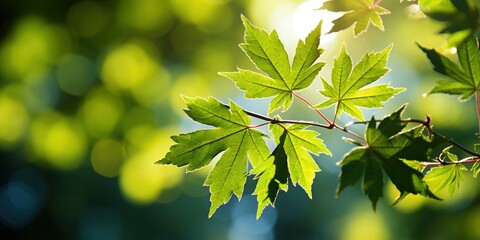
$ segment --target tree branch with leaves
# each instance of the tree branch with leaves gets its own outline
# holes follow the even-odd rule
[[[221,72],[220,75],[231,79],[240,90],[244,91],[244,98],[270,98],[268,114],[263,115],[246,110],[232,101],[225,104],[212,97],[206,99],[183,97],[187,105],[186,113],[192,120],[214,127],[171,137],[175,143],[163,159],[159,160],[157,164],[172,164],[180,167],[186,166],[187,171],[195,171],[211,163],[214,157],[221,156],[205,180],[205,185],[211,189],[209,218],[234,195],[241,199],[248,174],[257,182],[254,192],[258,200],[257,219],[268,205],[274,206],[280,190],[287,192],[290,184],[302,186],[308,197],[312,198],[312,186],[316,174],[320,169],[312,155],[333,155],[319,135],[339,131],[355,139],[345,138],[355,145],[338,163],[341,169],[337,194],[361,181],[361,188],[371,201],[374,210],[382,196],[386,175],[400,192],[395,204],[411,193],[439,200],[434,191],[448,187],[450,194],[454,193],[467,169],[464,164],[473,164],[471,170],[475,177],[480,171],[480,144],[476,144],[472,150],[435,131],[428,116],[423,120],[401,118],[407,104],[384,118],[365,120],[362,108],[384,108],[383,104],[406,89],[376,83],[390,70],[386,67],[392,44],[381,51],[366,54],[355,66],[344,44],[334,61],[330,81],[321,77],[323,88],[317,92],[327,99],[319,104],[313,104],[300,95],[300,91],[309,88],[326,63],[317,61],[324,51],[320,47],[321,21],[304,40],[299,40],[291,63],[276,30],[269,33],[253,25],[246,17],[241,16],[245,29],[244,41],[240,47],[260,72],[240,68],[233,72]],[[443,93],[457,95],[466,100],[474,96],[480,125],[480,111],[478,94],[480,83],[480,55],[477,37],[471,34],[458,43],[458,64],[434,50],[418,45],[433,65],[435,71],[451,79],[438,81],[430,93]],[[346,13],[335,21],[331,32],[343,30],[353,25],[355,37],[368,29],[369,22],[383,31],[383,23],[379,15],[390,13],[379,5],[382,1],[364,0],[354,2],[341,0],[325,2],[323,9]],[[281,114],[289,110],[294,100],[302,102],[318,115],[321,122],[282,119]],[[359,121],[340,126],[337,120],[344,112]],[[349,130],[352,124],[365,124],[365,134],[359,134]],[[460,11],[469,11],[477,6],[462,9],[461,0],[451,0],[450,4]],[[453,147],[469,156],[462,159],[450,151]],[[329,117],[322,109],[335,107],[333,116]],[[281,107],[282,113],[273,117],[268,116]],[[267,143],[268,139],[273,139],[274,148],[270,149]],[[252,118],[261,122],[252,126]],[[268,125],[268,130],[262,131],[260,127]]]

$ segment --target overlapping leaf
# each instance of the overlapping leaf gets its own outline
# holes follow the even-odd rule
[[[269,34],[265,31],[251,24],[246,18],[242,16],[245,27],[245,43],[239,45],[249,57],[256,67],[266,73],[267,75],[247,70],[240,69],[236,72],[222,72],[220,74],[233,80],[238,88],[245,91],[245,98],[260,98],[275,97],[270,101],[269,112],[283,106],[283,110],[287,110],[292,102],[292,91],[307,88],[311,84],[325,63],[321,62],[315,63],[323,51],[319,48],[321,27],[321,23],[308,35],[305,41],[299,41],[296,50],[292,65],[290,66],[289,58],[275,30]]]
[[[354,29],[354,35],[357,36],[367,30],[370,23],[372,23],[374,26],[383,31],[384,29],[383,21],[380,16],[383,15],[390,14],[390,11],[374,3],[374,0],[357,0],[353,1],[349,0],[332,0],[324,3],[321,9],[325,9],[329,11],[336,12],[348,12],[339,18],[333,21],[334,26],[332,28],[329,32],[337,32],[346,29],[351,26],[355,24]]]
[[[254,193],[257,195],[259,206],[257,213],[257,218],[268,204],[273,205],[279,190],[287,190],[287,181],[289,177],[294,185],[299,184],[311,199],[312,193],[311,188],[315,175],[320,169],[310,154],[312,153],[317,155],[321,153],[331,155],[331,153],[326,147],[321,139],[317,138],[318,133],[314,131],[306,129],[308,125],[293,124],[286,126],[275,124],[271,128],[276,140],[277,146],[273,153],[271,158],[262,165],[252,171],[260,179]],[[288,166],[288,174],[286,171]]]
[[[257,166],[266,160],[270,154],[269,150],[263,138],[265,135],[253,129],[249,128],[250,121],[250,117],[244,113],[242,109],[234,103],[230,101],[230,110],[214,98],[202,99],[204,98],[185,98],[188,108],[185,112],[194,120],[198,122],[216,127],[217,128],[206,130],[201,130],[172,137],[176,144],[172,146],[164,158],[158,161],[159,164],[172,164],[178,166],[187,166],[187,171],[193,171],[202,167],[210,163],[213,158],[223,152],[218,162],[208,176],[204,184],[210,186],[211,198],[210,197],[211,205],[209,216],[212,216],[218,207],[228,201],[233,193],[240,199],[243,192],[247,174],[247,156],[253,166]]]
[[[405,110],[405,105],[402,108],[382,120],[378,126],[373,118],[369,123],[366,133],[367,145],[354,148],[351,152],[347,153],[343,160],[339,163],[342,168],[337,194],[340,194],[343,189],[356,183],[363,177],[362,189],[371,201],[374,210],[379,198],[383,197],[384,177],[384,172],[387,174],[400,193],[399,201],[409,193],[416,194],[438,199],[430,190],[423,178],[421,172],[410,167],[404,163],[405,159],[410,160],[425,161],[429,160],[425,153],[419,154],[412,154],[412,151],[420,152],[426,149],[432,149],[442,143],[442,140],[434,139],[423,134],[423,126],[416,127],[407,131],[402,131],[407,124],[401,120],[401,113]],[[417,146],[425,146],[429,148],[422,148]]]
[[[376,81],[388,72],[388,68],[385,68],[391,47],[391,45],[381,52],[366,54],[352,70],[352,61],[346,50],[344,45],[339,55],[335,60],[334,66],[332,70],[331,79],[331,85],[322,78],[324,89],[319,92],[329,99],[315,107],[324,108],[336,104],[337,112],[339,116],[344,112],[360,120],[364,120],[363,114],[359,107],[372,108],[379,107],[383,107],[382,103],[386,101],[396,94],[404,90],[403,88],[393,88],[386,84],[381,84],[376,86],[364,88],[366,86]]]
[[[435,71],[449,77],[455,81],[444,80],[438,81],[436,86],[429,93],[443,93],[455,95],[460,95],[461,99],[465,100],[471,97],[480,87],[480,55],[477,37],[472,37],[458,47],[457,53],[460,65],[453,62],[448,58],[439,53],[433,49],[428,49],[418,45],[426,54],[429,59],[434,66]]]
[[[479,2],[464,0],[419,0],[418,4],[423,12],[431,18],[443,22],[445,27],[439,33],[449,33],[448,42],[450,46],[456,46],[461,44],[464,42],[478,31],[479,25],[477,24],[480,19],[480,14]]]

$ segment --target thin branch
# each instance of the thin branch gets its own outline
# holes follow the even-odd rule
[[[243,109],[244,112],[248,115],[252,117],[266,121],[268,123],[263,123],[258,125],[250,126],[250,128],[254,128],[266,125],[267,124],[273,123],[273,124],[277,123],[292,124],[300,124],[314,126],[327,129],[331,129],[330,125],[326,125],[311,121],[295,120],[282,120],[273,118],[249,111]],[[225,104],[221,104],[224,106],[230,110],[230,106]]]
[[[334,126],[335,128],[347,133],[357,138],[366,143],[368,141],[365,138],[347,129],[347,126],[342,127],[336,124],[334,124]]]
[[[382,1],[383,0],[377,0],[373,5],[368,8],[371,10],[378,6]]]
[[[355,133],[349,130],[348,130],[346,126],[343,127],[338,125],[335,123],[336,117],[338,110],[338,106],[336,111],[334,120],[333,122],[326,118],[324,114],[323,114],[316,108],[307,100],[296,93],[292,91],[292,94],[296,97],[301,100],[305,103],[327,122],[329,125],[327,128],[327,129],[331,129],[335,128],[340,130],[350,135],[359,139],[364,142],[367,142],[366,139]]]
[[[480,158],[480,154],[477,153],[473,151],[466,148],[460,144],[451,139],[450,139],[443,135],[434,131],[433,130],[432,134],[443,139],[447,141],[451,144],[458,148],[466,153],[467,153],[472,156],[474,156]]]
[[[307,100],[296,93],[292,91],[292,95],[299,99],[305,103],[312,109],[321,117],[330,125],[333,126],[332,122],[322,113],[316,108]]]
[[[400,120],[400,122],[413,123],[418,123],[424,125],[427,129],[431,135],[434,135],[443,139],[461,150],[466,153],[472,156],[479,157],[480,159],[480,154],[468,149],[455,141],[439,133],[434,131],[431,124],[431,120],[430,116],[427,116],[425,120],[414,119],[410,119]],[[360,121],[356,122],[351,123],[353,124],[367,124],[367,122],[365,121]],[[380,122],[382,120],[375,120],[376,122]]]
[[[456,162],[436,161],[438,162],[421,162],[422,166],[429,167],[433,166],[450,165],[458,164],[473,163],[480,162],[480,157],[467,157],[467,158],[460,160]]]

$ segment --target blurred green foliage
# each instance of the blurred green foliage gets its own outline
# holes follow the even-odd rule
[[[260,220],[255,220],[255,201],[252,186],[247,186],[241,203],[230,202],[208,221],[208,189],[201,187],[206,171],[202,170],[186,175],[184,169],[152,164],[167,152],[172,143],[169,136],[179,132],[185,132],[200,127],[185,119],[181,95],[202,96],[214,95],[223,101],[234,99],[248,109],[265,113],[268,108],[267,103],[251,105],[228,79],[218,76],[217,71],[234,71],[236,66],[252,67],[237,45],[242,42],[243,30],[239,14],[246,14],[255,24],[270,30],[276,27],[290,54],[295,43],[324,18],[324,30],[328,31],[334,18],[329,12],[317,10],[322,4],[322,0],[150,0],[62,1],[58,0],[22,1],[1,0],[0,8],[0,239],[314,239],[474,239],[480,236],[476,226],[480,222],[478,188],[476,181],[466,176],[460,193],[440,203],[411,196],[392,209],[385,200],[374,215],[360,191],[346,191],[339,200],[334,199],[338,170],[335,163],[340,157],[318,163],[324,169],[313,186],[314,201],[308,200],[298,188],[278,197],[277,209],[268,209]],[[385,1],[384,6],[392,11],[392,15],[384,16],[385,32],[373,29],[357,38],[349,31],[322,36],[321,47],[327,49],[321,58],[328,64],[320,75],[328,76],[333,60],[344,41],[355,59],[372,50],[381,50],[393,42],[394,46],[389,64],[392,70],[385,79],[397,87],[409,89],[384,109],[368,112],[381,116],[405,102],[411,102],[407,116],[421,118],[426,114],[431,114],[436,127],[465,144],[474,143],[475,120],[472,103],[460,104],[453,98],[442,96],[421,97],[440,77],[431,71],[428,61],[416,47],[414,41],[428,47],[438,47],[445,41],[445,37],[435,33],[442,27],[438,23],[419,17],[418,6],[405,2]],[[338,142],[332,147],[335,156],[341,156],[348,145]],[[321,102],[320,95],[314,89],[303,94],[314,102]],[[303,107],[293,102],[299,116],[304,115]],[[397,193],[393,190],[386,193],[391,203]],[[321,135],[336,140],[337,136]],[[302,119],[314,117],[306,114]]]

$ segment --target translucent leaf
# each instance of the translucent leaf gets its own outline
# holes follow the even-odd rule
[[[324,108],[336,104],[338,117],[344,112],[360,120],[364,120],[364,116],[359,107],[368,108],[374,108],[383,107],[383,103],[398,93],[405,90],[402,88],[392,88],[387,84],[383,84],[370,87],[364,87],[376,81],[381,77],[385,75],[388,71],[386,67],[387,59],[392,46],[390,46],[381,52],[366,54],[352,70],[352,61],[346,50],[344,45],[339,55],[335,60],[331,76],[331,85],[323,80],[324,89],[319,92],[329,99],[316,106],[318,108]]]
[[[343,0],[332,0],[324,3],[321,9],[325,9],[329,11],[336,12],[346,12],[344,15],[338,18],[333,21],[334,26],[332,28],[329,32],[337,32],[346,29],[354,24],[354,35],[357,36],[364,32],[368,29],[369,24],[372,23],[374,26],[383,31],[384,27],[383,22],[380,16],[383,15],[390,14],[390,11],[375,4],[373,0],[359,0],[355,1]]]
[[[226,77],[234,81],[237,87],[245,92],[245,98],[262,98],[273,97],[270,103],[269,109],[269,113],[281,107],[284,111],[288,109],[292,102],[292,91],[304,89],[310,86],[315,78],[326,63],[317,61],[323,51],[319,47],[320,41],[321,21],[317,26],[307,37],[304,41],[300,40],[297,45],[295,55],[291,66],[286,52],[283,45],[275,31],[269,33],[255,26],[242,16],[245,27],[245,43],[241,44],[240,46],[259,70],[263,71],[266,75],[246,70],[238,69],[238,72],[223,72],[219,74]]]
[[[253,166],[261,165],[267,159],[270,154],[265,142],[263,138],[265,135],[249,127],[251,120],[249,116],[238,106],[234,102],[230,102],[230,109],[226,107],[216,99],[212,98],[205,99],[201,98],[185,98],[188,108],[184,111],[195,121],[215,127],[214,129],[204,130],[200,130],[190,133],[171,137],[177,143],[172,146],[164,158],[156,162],[159,164],[172,164],[178,166],[187,166],[187,171],[193,171],[202,167],[210,163],[213,158],[223,152],[218,162],[208,176],[205,182],[205,186],[210,186],[211,198],[210,196],[211,205],[209,215],[211,217],[219,206],[229,201],[233,193],[240,199],[243,192],[247,174],[247,156],[250,156],[250,161]]]
[[[443,75],[450,77],[453,81],[448,81],[444,80],[438,81],[436,86],[429,93],[443,93],[455,95],[460,95],[460,98],[465,100],[471,97],[480,87],[480,56],[478,43],[478,39],[475,37],[471,37],[458,47],[457,53],[460,65],[453,62],[433,49],[428,49],[418,45],[426,54],[433,65],[435,71]]]

